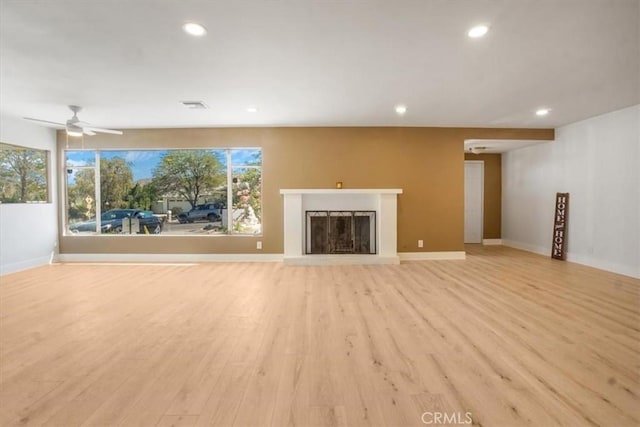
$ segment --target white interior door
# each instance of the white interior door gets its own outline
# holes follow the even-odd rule
[[[464,191],[464,243],[482,243],[483,231],[483,192],[484,170],[484,161],[465,161],[465,167],[464,180],[465,184]]]

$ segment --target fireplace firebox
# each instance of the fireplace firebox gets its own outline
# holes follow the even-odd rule
[[[376,211],[340,211],[306,211],[306,254],[376,254]]]

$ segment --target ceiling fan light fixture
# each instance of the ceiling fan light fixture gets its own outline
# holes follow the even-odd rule
[[[81,137],[83,134],[83,130],[81,127],[74,125],[68,125],[66,129],[67,135],[73,137]]]

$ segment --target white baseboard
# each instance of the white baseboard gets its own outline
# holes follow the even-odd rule
[[[48,256],[46,257],[41,257],[22,261],[5,265],[0,265],[0,276],[17,272],[41,266],[50,264],[52,260],[52,256]]]
[[[567,253],[567,261],[591,267],[627,276],[640,279],[640,266],[631,266],[599,259],[592,257],[570,253]]]
[[[640,268],[631,266],[623,265],[602,260],[596,258],[573,253],[568,251],[566,255],[566,261],[590,267],[636,278],[640,278]],[[551,253],[551,247],[547,248],[509,240],[503,240],[503,245],[514,248],[538,254],[543,256],[550,257]]]
[[[185,263],[204,262],[281,262],[292,265],[343,265],[366,264],[398,264],[402,261],[419,260],[456,260],[465,259],[465,251],[457,252],[431,252],[399,253],[397,257],[386,257],[367,255],[313,255],[297,257],[285,257],[281,254],[70,254],[66,253],[58,255],[57,262],[98,262],[102,263],[143,262]]]
[[[502,239],[483,239],[482,244],[485,245],[502,245]]]
[[[505,246],[511,247],[513,248],[527,251],[542,255],[550,255],[550,251],[551,251],[550,247],[548,248],[510,240],[506,239],[502,239],[502,244]]]
[[[205,262],[283,262],[283,254],[72,254],[66,253],[60,254],[57,258],[57,262],[166,262],[184,263]]]
[[[443,251],[439,252],[402,252],[398,254],[401,261],[408,261],[431,260],[462,260],[466,259],[466,253],[463,251]]]

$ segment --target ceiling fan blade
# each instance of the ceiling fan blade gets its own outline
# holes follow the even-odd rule
[[[118,130],[106,129],[102,128],[98,128],[90,126],[82,128],[86,131],[91,131],[99,133],[105,133],[118,135],[122,135],[123,133],[122,131]]]
[[[39,124],[47,125],[51,125],[59,127],[66,127],[66,124],[44,120],[34,118],[24,117],[22,118]]]

